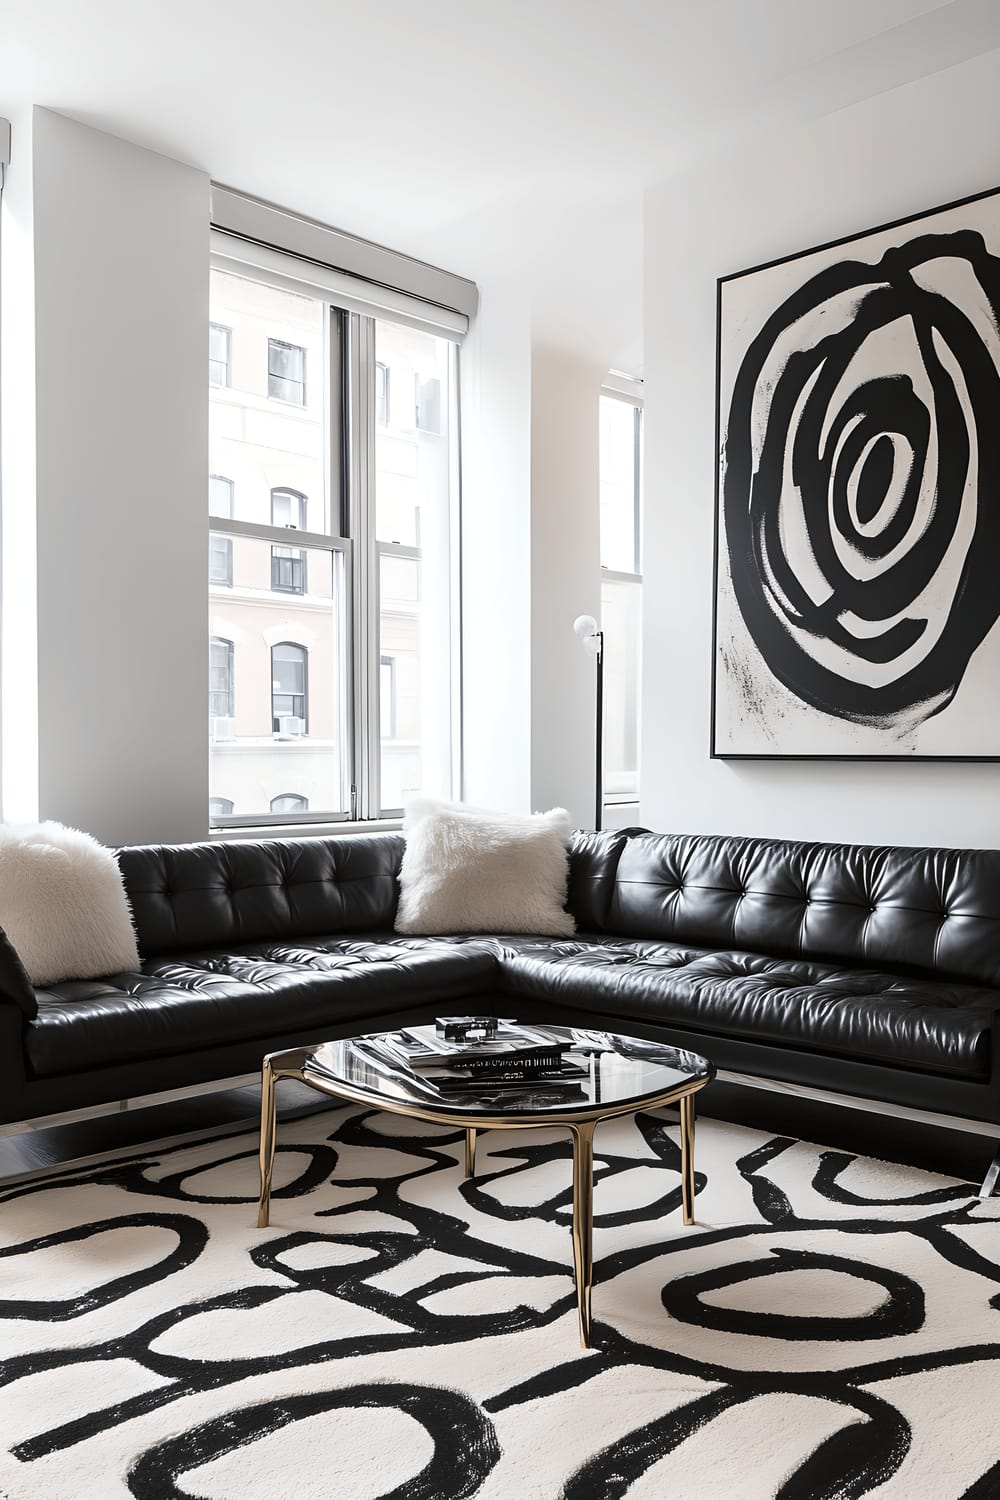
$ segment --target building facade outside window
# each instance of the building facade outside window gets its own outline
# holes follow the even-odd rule
[[[396,660],[394,656],[382,654],[380,658],[380,730],[382,739],[395,739],[397,734]]]
[[[615,389],[604,389],[599,400],[600,443],[601,583],[605,697],[603,757],[605,802],[637,802],[639,798],[639,766],[642,576],[641,569],[641,458],[642,424],[641,383],[618,378]]]
[[[232,814],[234,805],[231,799],[216,796],[209,799],[211,815],[220,817]]]
[[[272,547],[271,586],[274,590],[300,594],[306,591],[307,556],[305,550],[286,547]],[[307,497],[299,492],[285,489],[272,489],[271,494],[271,518],[273,526],[306,530]]]
[[[272,813],[281,814],[301,813],[309,811],[309,803],[307,798],[296,794],[282,794],[270,800],[269,808]]]
[[[231,384],[231,331],[228,327],[211,322],[209,341],[209,385],[216,388],[227,387]]]
[[[304,646],[290,642],[282,642],[272,647],[272,732],[279,734],[298,735],[308,733],[308,656]]]
[[[440,381],[434,377],[424,377],[418,374],[415,383],[415,426],[421,431],[441,433],[441,392]]]
[[[378,426],[384,428],[389,425],[389,374],[388,367],[383,363],[377,361],[375,369],[375,388],[376,422]]]
[[[228,587],[232,586],[233,546],[231,538],[210,532],[209,553],[209,583]],[[211,475],[209,479],[209,514],[231,518],[233,514],[233,497],[234,485],[232,480],[218,475]]]
[[[277,339],[268,339],[268,396],[293,405],[302,406],[306,405],[305,382],[306,349]]]
[[[211,537],[230,545],[228,568],[215,550],[209,590],[209,635],[237,645],[228,669],[233,714],[215,713],[209,754],[213,825],[250,826],[302,819],[319,824],[396,815],[413,794],[453,796],[453,625],[451,599],[457,433],[453,415],[458,347],[436,331],[344,309],[316,294],[312,281],[298,293],[290,276],[272,285],[269,270],[226,259],[221,248],[211,273],[211,318],[232,331],[231,384],[209,388],[210,468],[233,487],[211,483]],[[432,428],[416,427],[416,406],[392,425],[391,392],[427,391],[425,418]],[[213,706],[220,707],[221,672],[213,674]],[[292,809],[283,799],[295,795],[309,806]]]
[[[209,666],[209,720],[230,719],[234,716],[234,643],[230,640],[214,637],[210,639]]]

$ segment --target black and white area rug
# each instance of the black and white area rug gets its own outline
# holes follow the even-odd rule
[[[697,1226],[681,1226],[676,1122],[650,1114],[602,1125],[596,1136],[594,1351],[579,1349],[571,1268],[569,1141],[558,1132],[484,1134],[475,1181],[464,1182],[462,1134],[378,1113],[343,1108],[282,1125],[270,1229],[255,1229],[256,1133],[144,1151],[0,1191],[0,1493],[8,1500],[376,1500],[765,1500],[950,1500],[1000,1497],[1000,1200],[979,1203],[968,1184],[707,1120],[698,1127]]]

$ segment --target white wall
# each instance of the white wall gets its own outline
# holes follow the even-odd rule
[[[645,580],[642,795],[644,821],[654,828],[922,844],[1000,846],[1000,765],[931,763],[729,762],[709,760],[715,456],[715,322],[717,277],[997,186],[1000,181],[1000,53],[993,52],[732,154],[652,190],[646,199]]]
[[[595,737],[596,665],[572,630],[574,619],[584,613],[600,618],[600,551],[598,447],[598,403],[603,369],[572,353],[535,343],[531,363],[531,576],[532,686],[531,698],[532,804],[537,811],[556,805],[567,807],[575,826],[595,826]]]
[[[208,295],[208,179],[206,175],[40,108],[34,111],[31,198],[35,328],[34,402],[35,528],[37,543],[38,815],[79,824],[108,843],[204,836],[207,799],[206,531],[207,413],[205,374]],[[34,631],[23,600],[5,597],[5,659]],[[31,816],[30,788],[5,785],[5,816]],[[9,181],[19,203],[27,200],[18,130]],[[31,433],[11,431],[9,412],[4,434],[20,448],[20,472],[29,474]],[[5,504],[25,516],[32,506],[28,488],[12,497],[5,477]],[[7,736],[21,732],[8,694],[5,703]]]

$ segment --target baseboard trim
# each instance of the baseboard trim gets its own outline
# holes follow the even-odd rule
[[[157,1093],[128,1098],[65,1112],[55,1113],[0,1125],[0,1139],[21,1135],[28,1132],[88,1121],[116,1114],[126,1110],[132,1111],[175,1102],[199,1095],[206,1095],[260,1083],[260,1071],[255,1072]]]
[[[719,1080],[731,1084],[801,1098],[812,1102],[856,1109],[882,1115],[910,1120],[914,1122],[988,1137],[998,1143],[998,1148],[979,1191],[979,1196],[986,1199],[992,1196],[1000,1181],[1000,1125],[873,1099],[867,1097],[841,1093],[813,1086],[794,1083],[721,1069],[715,1074]]]

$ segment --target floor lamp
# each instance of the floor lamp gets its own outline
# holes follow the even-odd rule
[[[596,787],[595,798],[595,828],[601,831],[603,818],[603,710],[604,636],[595,617],[581,614],[574,622],[573,629],[585,649],[596,658],[596,715],[595,770]]]

